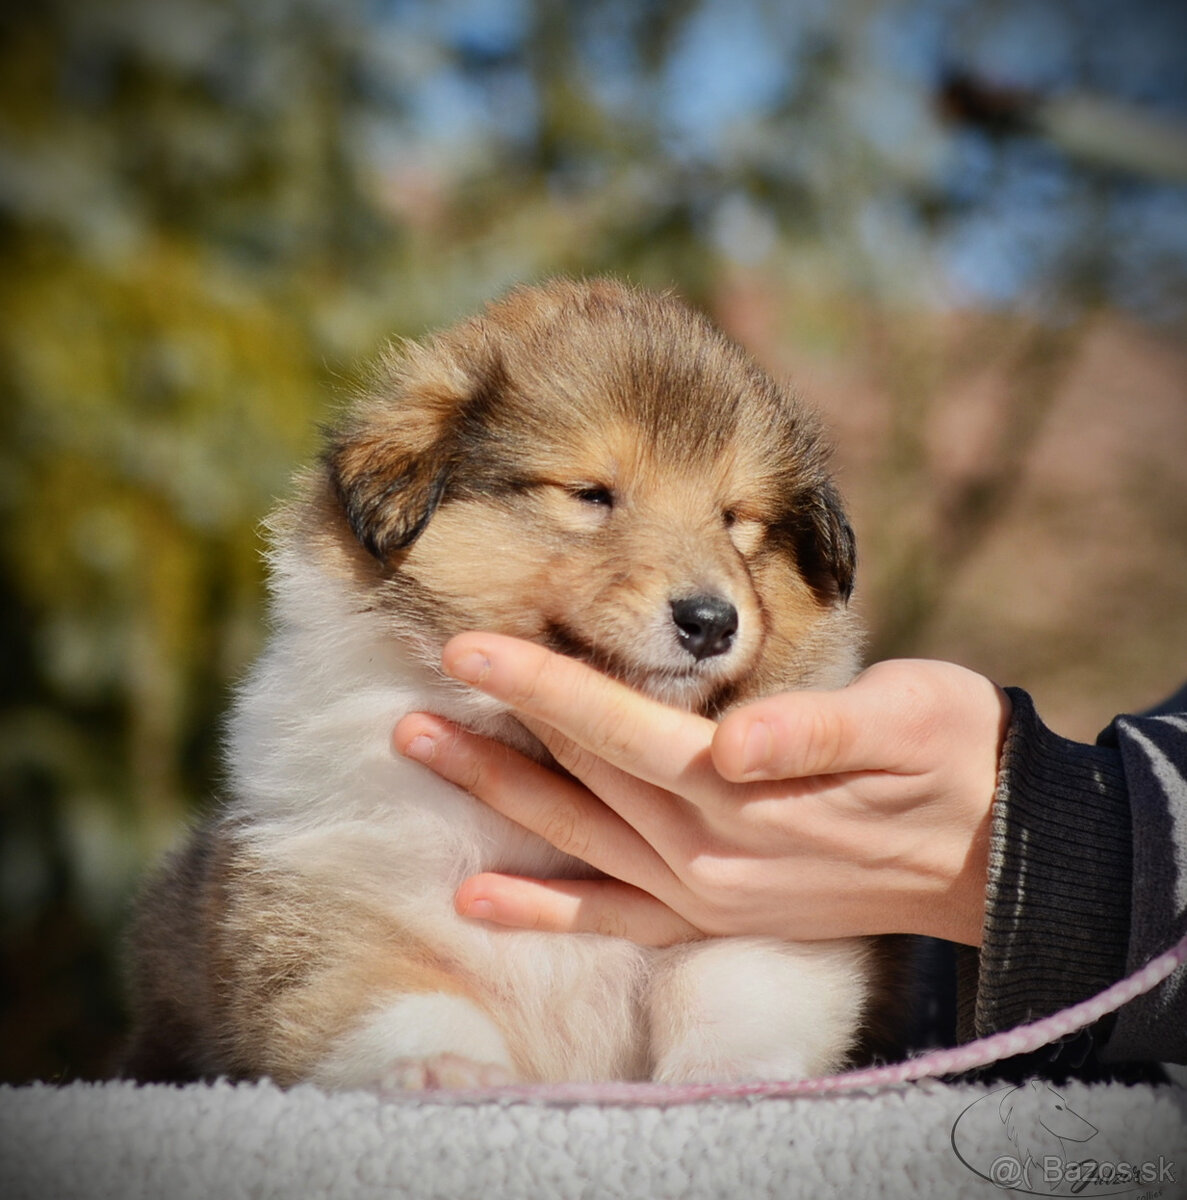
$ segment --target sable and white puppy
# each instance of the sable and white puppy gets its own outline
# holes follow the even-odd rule
[[[394,349],[272,528],[273,631],[265,653],[238,694],[229,730],[229,798],[219,814],[196,831],[143,893],[132,933],[134,1031],[126,1071],[143,1080],[261,1076],[333,1087],[432,1087],[516,1080],[713,1080],[805,1077],[843,1066],[856,1046],[877,974],[868,941],[789,944],[765,938],[714,939],[659,951],[609,937],[508,931],[462,920],[451,907],[458,883],[481,869],[551,877],[590,872],[389,747],[392,728],[404,713],[426,709],[529,750],[535,744],[508,713],[439,673],[440,648],[456,632],[481,628],[535,640],[585,660],[666,702],[708,714],[777,689],[841,685],[855,672],[857,629],[846,607],[854,568],[853,537],[829,477],[816,423],[733,343],[681,302],[602,280],[522,289],[428,342]]]

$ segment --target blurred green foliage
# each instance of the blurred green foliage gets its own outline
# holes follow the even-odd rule
[[[255,100],[216,88],[185,24],[168,38],[154,34],[151,6],[74,4],[5,15],[0,45],[0,105],[5,143],[0,289],[0,505],[3,509],[0,760],[0,901],[6,933],[3,1074],[10,1078],[104,1071],[117,1021],[110,944],[136,873],[215,783],[217,722],[228,687],[257,646],[261,579],[257,522],[310,447],[339,358],[334,321],[374,248],[394,241],[340,161],[335,116],[339,91],[333,19],[307,21],[293,4],[274,29],[246,6],[189,5],[192,21],[216,20],[247,55],[275,39],[290,82]]]
[[[939,254],[969,244],[962,220],[1001,199],[995,185],[1043,151],[974,132],[965,150],[981,155],[981,194],[945,156],[927,79],[880,65],[874,46],[921,43],[941,66],[929,19],[971,17],[972,4],[810,4],[793,20],[776,5],[701,3],[332,3],[328,0],[50,0],[0,13],[0,924],[0,1079],[91,1077],[107,1072],[120,1021],[113,941],[138,870],[218,788],[218,723],[231,684],[259,648],[262,581],[258,525],[363,360],[389,336],[413,335],[471,309],[509,284],[553,272],[616,271],[712,304],[724,277],[756,264],[799,297],[798,336],[836,353],[880,351],[899,389],[901,477],[919,482],[917,406],[940,383],[917,352],[914,307],[934,305]],[[1064,245],[1043,286],[1054,321],[1018,353],[1033,377],[1060,361],[1067,331],[1125,272],[1085,230],[1110,220],[1125,187],[1106,173],[1073,174],[1057,160]],[[743,38],[744,50],[766,49],[763,86],[723,92],[709,48],[721,29]],[[878,648],[909,649],[934,595],[904,590]],[[996,492],[966,488],[953,561],[1017,466],[1009,453]],[[931,579],[921,541],[906,540],[898,578]],[[1162,256],[1163,298],[1180,294]],[[744,83],[750,58],[730,68]]]

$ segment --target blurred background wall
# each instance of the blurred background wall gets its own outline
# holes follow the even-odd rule
[[[611,272],[687,294],[829,417],[862,548],[858,601],[871,627],[870,655],[943,655],[1031,689],[1055,729],[1088,739],[1117,711],[1154,702],[1187,675],[1187,151],[1187,6],[1173,0],[583,0],[45,0],[0,14],[0,1081],[102,1076],[121,1028],[115,938],[137,873],[217,791],[219,714],[262,638],[259,524],[363,362],[385,341],[453,320],[512,284],[556,272]]]

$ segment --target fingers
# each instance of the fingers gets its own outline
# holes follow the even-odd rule
[[[454,897],[458,914],[507,926],[553,932],[585,932],[625,938],[648,946],[665,946],[704,935],[699,930],[649,894],[617,880],[538,880],[495,874],[482,874],[465,880]]]
[[[528,722],[550,749],[564,751],[564,746],[549,737],[550,728],[595,759],[602,760],[651,784],[689,796],[712,774],[707,751],[715,725],[703,717],[669,708],[575,660],[557,655],[538,645],[496,634],[461,634],[446,645],[441,662],[446,673],[476,686],[544,725]],[[582,773],[570,757],[564,764],[577,775]]]
[[[661,947],[702,934],[650,893],[675,887],[674,875],[654,850],[627,824],[578,783],[562,777],[505,746],[477,736],[427,714],[413,714],[399,721],[392,736],[395,750],[423,764],[560,849],[617,878],[602,880],[532,880],[495,874],[482,874],[464,882],[454,904],[460,914],[515,927],[566,932],[595,932]]]
[[[401,719],[393,734],[393,746],[400,753],[427,766],[444,779],[458,785],[495,810],[545,839],[558,849],[606,873],[653,891],[673,884],[671,872],[651,847],[635,830],[578,783],[545,768],[508,747],[473,734],[431,715],[416,713]]]

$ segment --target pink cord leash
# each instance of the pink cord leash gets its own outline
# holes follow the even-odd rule
[[[819,1080],[807,1081],[804,1090],[835,1090],[895,1083],[961,1073],[1021,1054],[1033,1052],[1083,1029],[1153,989],[1187,961],[1187,938],[1186,934],[1176,944],[1134,973],[1091,998],[1037,1021],[976,1040],[959,1047],[933,1051],[898,1064],[849,1072]]]
[[[679,1104],[709,1099],[790,1097],[871,1089],[958,1074],[1021,1054],[1036,1051],[1086,1027],[1156,987],[1187,961],[1187,934],[1174,945],[1129,976],[1091,998],[1045,1018],[956,1047],[932,1051],[893,1065],[848,1071],[834,1076],[791,1082],[671,1085],[644,1083],[593,1083],[503,1087],[491,1092],[453,1092],[451,1099],[526,1101],[552,1103]]]

